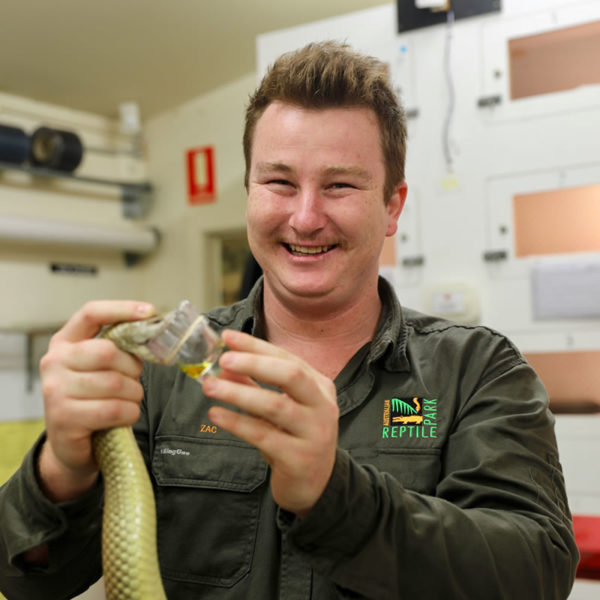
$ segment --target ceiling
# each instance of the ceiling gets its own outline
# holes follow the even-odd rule
[[[139,104],[142,118],[145,119],[255,70],[255,38],[260,34],[388,3],[382,0],[117,0],[0,0],[0,91],[116,118],[119,103],[133,101]]]

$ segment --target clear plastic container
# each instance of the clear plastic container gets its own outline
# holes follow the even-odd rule
[[[216,376],[220,371],[218,364],[218,359],[226,348],[220,337],[210,325],[205,316],[198,311],[185,299],[178,308],[166,314],[161,321],[161,326],[155,335],[146,342],[146,348],[155,357],[157,362],[170,365],[175,364],[186,374],[196,380],[200,380],[209,373]]]

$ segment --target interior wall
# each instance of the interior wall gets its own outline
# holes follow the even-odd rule
[[[396,3],[260,36],[257,45],[259,75],[279,55],[312,41],[339,39],[388,63],[393,81],[408,112],[407,178],[408,196],[393,249],[385,254],[381,272],[392,282],[403,304],[427,312],[435,312],[465,322],[482,323],[508,335],[523,352],[535,354],[561,352],[583,353],[600,351],[600,318],[594,315],[541,319],[534,314],[533,283],[537,268],[552,269],[555,264],[577,273],[600,263],[600,248],[597,219],[588,214],[594,245],[591,251],[520,257],[516,252],[513,207],[514,196],[572,189],[594,188],[600,181],[600,123],[600,85],[594,83],[559,92],[513,101],[510,96],[509,40],[600,20],[600,3],[581,0],[503,0],[501,12],[398,34],[396,30]],[[600,453],[599,417],[595,415],[558,415],[557,436],[572,512],[600,516],[600,482],[582,457]],[[581,276],[574,286],[556,290],[556,302],[563,306],[578,286],[590,298],[599,298],[600,286]],[[571,600],[597,599],[600,584],[577,580]],[[459,315],[445,315],[450,305],[436,300],[446,298],[462,300]]]
[[[255,74],[251,73],[244,77],[150,120],[145,127],[148,155],[148,168],[156,189],[156,204],[150,218],[162,231],[161,250],[146,263],[144,296],[155,303],[161,310],[173,308],[185,297],[202,310],[207,310],[213,306],[214,289],[218,276],[211,251],[211,236],[221,232],[245,230],[245,213],[244,164],[242,148],[243,119],[248,96],[256,86]],[[213,203],[192,205],[188,203],[187,178],[185,156],[188,149],[205,146],[214,146],[217,193]]]
[[[449,28],[444,24],[398,34],[396,30],[396,4],[388,5],[260,36],[257,43],[259,75],[280,54],[315,40],[339,39],[388,63],[392,79],[409,114],[407,156],[408,197],[395,240],[397,263],[385,270],[405,304],[421,310],[430,310],[432,296],[441,290],[470,289],[475,307],[467,306],[467,311],[481,322],[505,332],[526,352],[600,348],[600,318],[538,320],[532,312],[532,270],[537,262],[552,259],[544,256],[522,258],[516,257],[512,209],[514,195],[597,185],[600,181],[600,138],[591,133],[600,129],[600,85],[592,84],[571,90],[511,102],[507,43],[512,38],[600,20],[600,3],[556,0],[503,0],[501,12],[457,21]],[[498,261],[486,260],[486,254],[498,251],[504,257]],[[596,241],[598,251],[589,259],[600,260],[600,244]]]
[[[3,283],[3,292],[0,296],[0,330],[22,331],[57,327],[79,306],[89,299],[101,297],[134,297],[141,288],[142,272],[139,268],[125,268],[123,253],[92,250],[81,247],[40,246],[0,240],[0,277]],[[115,120],[6,94],[0,94],[0,123],[22,128],[29,136],[40,125],[76,132],[84,146],[83,160],[75,172],[76,176],[115,181],[143,182],[148,178],[144,158],[132,155],[133,142],[131,136],[122,135]],[[0,215],[87,225],[113,227],[129,231],[145,225],[124,216],[120,187],[83,183],[62,178],[52,179],[10,169],[0,169]],[[96,275],[51,271],[50,266],[53,262],[97,267]]]
[[[245,190],[243,184],[244,164],[241,144],[245,103],[256,82],[252,73],[241,79],[160,115],[144,124],[144,155],[140,159],[125,155],[87,155],[77,172],[90,177],[144,182],[148,174],[154,188],[154,199],[147,216],[132,222],[123,217],[119,191],[96,186],[41,180],[19,172],[0,171],[0,214],[108,225],[155,227],[161,232],[161,242],[157,251],[134,267],[125,267],[122,255],[48,247],[27,247],[0,243],[0,275],[4,285],[0,300],[0,381],[4,399],[0,408],[0,421],[10,428],[16,447],[7,453],[5,449],[1,475],[4,479],[17,467],[31,440],[20,433],[42,428],[43,404],[36,364],[50,340],[47,332],[55,329],[86,300],[101,298],[138,298],[154,302],[160,310],[170,310],[186,297],[202,311],[215,305],[213,289],[204,282],[219,280],[219,260],[214,247],[214,236],[230,231],[244,231]],[[131,140],[117,134],[117,123],[106,119],[13,96],[0,95],[0,123],[23,127],[29,134],[42,122],[50,126],[77,131],[88,146],[130,150]],[[214,146],[217,186],[215,203],[190,206],[187,198],[185,154],[188,149],[205,145]],[[98,276],[53,275],[48,266],[51,261],[96,265]],[[104,599],[104,588],[102,580],[79,597],[88,600]]]
[[[3,401],[0,405],[0,421],[15,422],[36,420],[42,416],[43,408],[36,363],[47,347],[50,333],[58,328],[79,306],[90,299],[137,297],[141,294],[143,277],[140,267],[126,267],[122,251],[102,251],[56,245],[21,244],[0,239],[0,279],[3,283],[0,298],[0,377]],[[143,219],[137,220],[124,216],[120,187],[77,182],[73,180],[48,178],[17,170],[0,168],[0,216],[91,226],[101,226],[133,232],[145,225]],[[0,124],[22,128],[30,136],[37,127],[44,126],[76,132],[84,146],[83,160],[75,172],[76,176],[114,181],[144,182],[148,178],[144,158],[132,152],[135,144],[131,136],[120,133],[117,121],[106,118],[4,93],[0,93]],[[95,274],[79,273],[75,270],[51,271],[51,263],[93,267]]]
[[[90,299],[140,297],[143,289],[143,267],[126,267],[123,253],[52,245],[28,245],[0,240],[0,279],[3,283],[0,298],[0,388],[3,392],[0,407],[3,441],[0,463],[0,484],[19,466],[27,449],[42,429],[43,405],[37,363],[47,347],[50,333],[58,328],[80,305]],[[146,225],[145,220],[125,216],[119,187],[48,178],[10,169],[0,169],[0,215],[27,219],[98,226],[134,231]],[[115,120],[3,93],[0,97],[0,124],[22,128],[29,135],[41,125],[76,132],[84,144],[84,157],[74,175],[111,181],[145,182],[148,177],[144,157],[136,152],[133,136],[122,134]],[[53,263],[93,267],[96,274],[78,274],[76,270],[53,272],[49,266]],[[102,581],[81,597],[90,600],[104,598]]]
[[[22,172],[0,170],[0,214],[112,226],[142,227],[155,226],[161,233],[161,242],[156,252],[132,267],[126,267],[121,253],[100,253],[80,248],[29,247],[0,242],[0,273],[4,291],[0,296],[0,377],[4,400],[0,406],[0,421],[17,423],[39,419],[44,415],[37,363],[47,346],[50,334],[87,300],[103,298],[137,298],[154,302],[160,310],[170,310],[186,297],[204,311],[214,305],[211,287],[204,282],[218,279],[218,256],[211,256],[212,236],[225,231],[244,231],[245,192],[243,185],[244,164],[241,143],[245,102],[255,86],[255,75],[251,74],[157,117],[144,126],[144,156],[85,153],[83,162],[76,173],[91,177],[128,181],[152,181],[155,197],[146,217],[134,220],[124,217],[118,189],[37,178]],[[2,93],[0,97],[0,123],[21,127],[30,134],[39,124],[76,131],[87,146],[127,151],[132,149],[132,138],[118,134],[118,124],[108,119]],[[216,158],[217,193],[215,203],[191,206],[187,201],[185,154],[187,149],[206,145],[214,146]],[[96,276],[51,273],[48,265],[52,262],[94,265],[98,270]],[[6,469],[16,468],[19,462],[16,458]]]

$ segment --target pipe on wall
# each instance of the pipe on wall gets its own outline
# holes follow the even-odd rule
[[[155,250],[159,242],[159,232],[155,228],[147,227],[130,228],[61,221],[45,220],[33,218],[4,215],[0,215],[0,243],[10,242],[31,245],[49,245],[82,247],[108,251],[112,250],[140,254],[147,254]]]

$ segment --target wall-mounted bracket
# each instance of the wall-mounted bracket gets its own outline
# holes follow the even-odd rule
[[[477,106],[480,108],[487,108],[502,104],[502,95],[491,95],[489,96],[480,97],[477,102]]]
[[[149,183],[135,184],[129,184],[121,183],[121,191],[122,213],[125,218],[135,219],[139,219],[147,215],[151,206],[153,198],[152,187]]]
[[[505,250],[492,250],[484,252],[483,257],[484,261],[489,262],[497,262],[508,259],[508,252]]]
[[[402,259],[402,266],[411,268],[414,267],[423,266],[425,262],[424,256],[420,255],[415,255],[417,256],[406,257]]]

